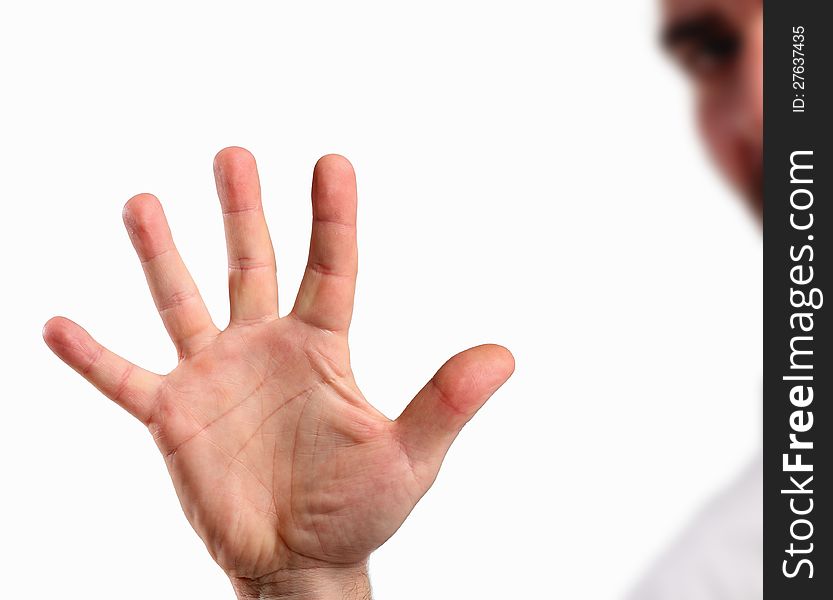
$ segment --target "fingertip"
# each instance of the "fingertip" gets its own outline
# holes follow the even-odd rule
[[[356,177],[351,163],[343,156],[336,154],[329,154],[320,158],[316,164],[313,175],[312,191],[313,209],[314,218],[321,221],[327,221],[355,227],[357,204]]]
[[[449,396],[458,398],[464,405],[481,403],[484,395],[489,396],[505,383],[514,371],[515,364],[513,355],[505,347],[493,344],[486,344],[471,348],[452,357],[435,376],[437,385]]]
[[[496,378],[508,379],[514,371],[515,367],[515,360],[513,355],[506,347],[496,344],[484,344],[472,348],[459,355],[465,357],[468,364],[472,366],[476,366],[489,372],[494,374]]]
[[[42,336],[47,345],[52,346],[52,342],[57,341],[62,336],[65,329],[65,322],[69,320],[60,316],[54,316],[45,323],[42,329]]]
[[[55,316],[47,321],[42,330],[42,335],[45,342],[50,349],[63,360],[72,364],[78,364],[89,352],[89,346],[78,332],[85,332],[81,327],[69,319],[61,316]]]
[[[349,184],[355,181],[355,171],[351,162],[344,156],[339,154],[331,153],[323,156],[317,160],[314,170],[314,176],[319,177],[324,176]]]
[[[149,221],[162,210],[161,203],[155,195],[148,193],[140,193],[130,198],[125,204],[122,211],[122,216],[125,224],[131,232],[141,224],[147,223]]]
[[[495,371],[503,376],[504,381],[508,379],[514,373],[516,366],[515,357],[509,349],[503,346],[496,344],[486,344],[483,347],[488,349],[488,359],[492,364]]]
[[[260,185],[257,165],[253,154],[244,148],[232,146],[224,149],[217,153],[214,160],[214,174],[217,191],[224,214],[232,213],[254,209],[260,206]]]
[[[222,149],[215,155],[213,164],[216,171],[224,171],[234,167],[250,165],[256,163],[254,155],[248,150],[242,147],[236,146],[230,146]]]

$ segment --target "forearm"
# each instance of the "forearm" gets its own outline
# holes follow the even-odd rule
[[[257,579],[231,578],[232,584],[239,600],[371,600],[371,591],[366,564],[359,566],[339,566],[323,568],[297,569],[286,569]]]

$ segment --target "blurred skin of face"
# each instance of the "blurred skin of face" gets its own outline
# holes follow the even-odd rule
[[[758,217],[762,218],[763,206],[762,171],[763,163],[762,143],[763,133],[763,11],[762,0],[664,0],[663,45],[688,75],[695,89],[700,128],[714,158],[726,176],[743,194]]]

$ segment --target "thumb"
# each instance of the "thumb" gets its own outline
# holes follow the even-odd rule
[[[457,354],[447,361],[410,403],[396,421],[402,446],[409,458],[418,479],[431,481],[435,478],[446,452],[462,428],[509,377],[514,371],[514,358],[506,348],[496,345],[481,345]]]

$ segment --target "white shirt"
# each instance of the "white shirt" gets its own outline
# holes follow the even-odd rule
[[[711,502],[692,522],[629,596],[629,600],[760,600],[763,596],[763,477],[762,456],[759,455],[734,484]]]

